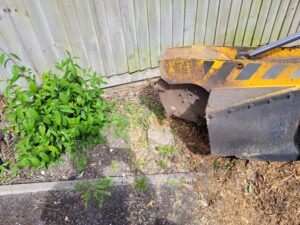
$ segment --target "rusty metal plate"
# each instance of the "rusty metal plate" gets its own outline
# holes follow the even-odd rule
[[[202,123],[204,119],[206,105],[207,105],[208,96],[208,92],[202,88],[198,86],[189,84],[175,85],[168,85],[165,81],[161,80],[154,85],[156,90],[159,90],[159,95],[162,103],[166,111],[167,116],[175,116],[180,118],[198,123]]]

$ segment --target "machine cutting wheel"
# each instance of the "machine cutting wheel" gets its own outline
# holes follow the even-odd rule
[[[206,119],[209,135],[211,150],[212,155],[227,156],[235,156],[240,158],[276,161],[284,161],[295,160],[299,158],[299,145],[300,93],[300,47],[284,48],[278,47],[300,38],[300,32],[255,50],[248,48],[241,48],[194,46],[168,49],[160,61],[159,65],[162,77],[154,87],[160,92],[161,100],[168,115],[172,115],[198,123]]]

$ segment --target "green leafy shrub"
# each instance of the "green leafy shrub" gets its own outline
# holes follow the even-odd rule
[[[80,191],[80,195],[86,209],[88,206],[89,202],[93,199],[95,199],[99,207],[102,208],[104,199],[106,196],[110,196],[111,194],[109,190],[112,186],[112,182],[111,178],[107,177],[103,178],[99,178],[95,183],[91,183],[85,180],[80,183],[75,184],[75,190]]]
[[[101,130],[107,121],[107,113],[109,110],[109,103],[100,97],[103,92],[98,86],[105,83],[102,79],[100,75],[87,69],[82,68],[75,62],[76,58],[71,56],[67,51],[67,58],[57,63],[56,66],[58,74],[50,71],[41,75],[41,82],[33,73],[31,69],[20,64],[20,59],[15,55],[2,54],[0,57],[0,64],[5,65],[10,59],[14,64],[11,69],[12,75],[3,94],[9,103],[5,109],[5,114],[10,123],[6,130],[12,131],[13,135],[19,139],[15,146],[16,153],[16,164],[18,168],[31,167],[46,167],[50,162],[55,162],[59,159],[61,154],[66,153],[86,159],[86,148],[105,140],[101,134]],[[17,84],[21,79],[26,81],[27,87],[23,87]]]

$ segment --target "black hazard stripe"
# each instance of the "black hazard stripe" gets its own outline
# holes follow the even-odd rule
[[[205,61],[203,62],[204,74],[207,74],[210,69],[214,63],[214,61]]]
[[[292,75],[290,78],[300,78],[300,66]]]
[[[261,65],[262,64],[254,63],[250,63],[246,65],[240,73],[236,79],[239,80],[247,80],[251,78],[252,76],[258,69]]]
[[[288,65],[276,64],[272,66],[262,77],[262,79],[274,79],[278,77],[283,71],[287,66]]]
[[[208,82],[213,83],[224,82],[228,76],[236,66],[237,64],[237,62],[224,62],[221,68],[219,68],[215,74],[208,80]]]

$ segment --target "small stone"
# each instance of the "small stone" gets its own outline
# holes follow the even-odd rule
[[[113,152],[114,149],[111,149],[108,151]]]
[[[154,205],[155,203],[155,201],[154,200],[150,200],[148,204],[147,203],[146,207],[150,207]]]
[[[65,220],[64,218],[65,222],[66,222],[70,221],[69,220],[68,216],[65,216]]]
[[[208,206],[208,202],[204,199],[202,200],[200,200],[200,204],[204,207],[207,207]]]
[[[41,175],[45,176],[43,175],[45,175],[45,171],[42,170],[41,173]]]
[[[150,143],[151,144],[155,147],[159,146],[170,145],[174,145],[175,143],[174,135],[172,132],[171,128],[166,126],[160,125],[159,122],[153,119],[150,120],[150,125],[148,131],[148,139]]]

